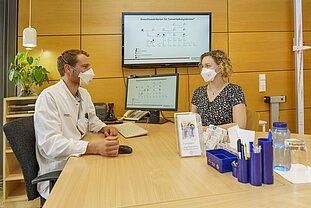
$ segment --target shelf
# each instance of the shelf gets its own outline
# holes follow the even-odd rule
[[[20,173],[17,171],[16,173],[8,174],[10,175],[6,176],[5,180],[8,181],[23,180],[24,178],[22,173]]]
[[[26,191],[26,189],[25,184],[23,180],[18,180],[20,181],[8,181],[6,182],[7,188],[6,193],[5,200],[10,201],[14,201],[27,200]]]
[[[28,200],[27,197],[28,196],[24,193],[21,193],[21,195],[15,195],[7,197],[6,202],[11,202],[20,201],[24,201]]]
[[[28,97],[9,97],[5,98],[7,102],[21,103],[25,103],[23,102],[31,100],[36,100],[37,98],[37,96],[30,96]]]
[[[8,150],[7,148],[5,152],[8,153],[6,154],[13,153],[13,151],[10,147]]]
[[[9,207],[25,207],[26,203],[28,207],[39,207],[37,206],[32,206],[32,204],[37,204],[38,206],[38,200],[34,203],[34,201],[29,202],[27,201],[26,188],[25,184],[24,179],[20,165],[11,147],[4,134],[3,135],[3,149],[4,147],[3,156],[3,198],[4,204],[8,203]],[[10,97],[3,99],[3,124],[19,118],[23,118],[28,117],[33,115],[34,109],[35,104],[37,97]]]
[[[6,154],[6,156],[7,162],[6,162],[4,167],[5,167],[4,169],[5,173],[3,177],[5,181],[6,179],[7,178],[11,176],[11,175],[22,174],[22,171],[20,166],[14,154],[15,153],[10,153],[12,154]]]
[[[33,113],[28,113],[30,114],[18,114],[6,115],[6,117],[7,119],[16,118],[28,117],[33,115]]]

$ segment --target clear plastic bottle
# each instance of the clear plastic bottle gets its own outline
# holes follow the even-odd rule
[[[283,122],[275,122],[274,121],[272,130],[273,148],[273,166],[275,170],[287,171],[290,169],[291,165],[290,157],[286,154],[285,149],[285,139],[289,139],[290,137],[290,132],[287,127],[287,123]]]

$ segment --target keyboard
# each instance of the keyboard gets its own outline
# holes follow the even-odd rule
[[[134,123],[130,122],[125,122],[127,123],[120,124],[115,126],[118,130],[120,134],[122,134],[125,138],[129,138],[139,136],[145,135],[149,132],[148,131],[139,126]]]

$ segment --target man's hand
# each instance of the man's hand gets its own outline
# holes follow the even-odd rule
[[[97,154],[105,156],[117,156],[118,154],[119,144],[118,137],[116,136],[108,136],[108,137],[101,139],[97,139],[89,142],[87,148],[85,155],[86,154]]]
[[[100,131],[102,133],[107,137],[110,136],[116,136],[118,135],[118,131],[115,127],[111,126],[107,126],[103,127]]]

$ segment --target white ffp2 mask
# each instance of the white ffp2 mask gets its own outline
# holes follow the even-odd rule
[[[213,81],[215,77],[217,74],[214,69],[206,68],[202,68],[201,75],[205,82]]]
[[[80,85],[83,84],[84,84],[88,85],[95,75],[93,70],[91,67],[90,69],[84,72],[80,72],[78,76],[79,78],[80,76]]]

